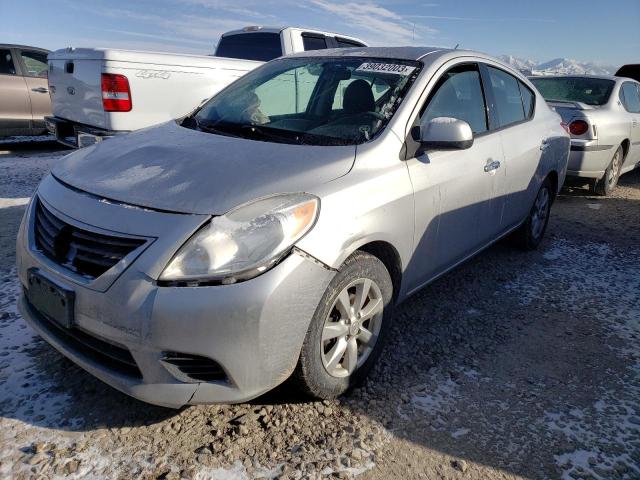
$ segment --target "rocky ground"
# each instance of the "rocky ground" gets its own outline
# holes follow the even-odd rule
[[[555,204],[547,237],[538,252],[522,253],[503,241],[411,298],[398,309],[392,334],[380,362],[366,384],[335,402],[311,402],[297,395],[287,384],[250,404],[193,407],[175,411],[150,406],[121,395],[69,362],[33,334],[16,311],[17,284],[13,264],[15,235],[26,201],[49,166],[65,153],[46,141],[37,145],[0,143],[0,478],[171,478],[219,479],[279,478],[450,479],[522,478],[609,479],[640,479],[640,171],[626,175],[612,198],[591,197],[583,187],[567,188]]]

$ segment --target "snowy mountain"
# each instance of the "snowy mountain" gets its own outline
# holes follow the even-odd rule
[[[498,57],[503,61],[520,70],[527,74],[540,75],[565,74],[574,74],[609,75],[615,73],[617,67],[597,64],[593,62],[580,62],[576,60],[564,58],[558,58],[547,62],[541,63],[528,59],[524,59],[508,55]]]

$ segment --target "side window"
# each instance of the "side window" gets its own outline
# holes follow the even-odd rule
[[[498,127],[503,127],[525,120],[525,112],[519,86],[519,81],[511,75],[501,70],[492,67],[488,67],[489,75],[497,111],[499,122]]]
[[[16,73],[14,62],[12,56],[11,51],[7,49],[0,49],[0,74],[11,75],[15,75]]]
[[[519,81],[519,85],[526,119],[533,117],[535,106],[535,96],[533,92],[523,83]]]
[[[325,38],[320,36],[315,36],[307,34],[303,34],[303,43],[305,51],[327,49],[327,43]]]
[[[357,42],[345,39],[338,37],[335,38],[338,48],[346,48],[363,47],[363,45]]]
[[[20,55],[26,68],[25,76],[42,77],[46,77],[48,72],[47,56],[45,53],[33,51],[21,51]]]
[[[632,113],[640,113],[640,98],[636,84],[627,82],[622,85],[621,91],[622,95],[622,100],[626,110]]]
[[[465,65],[451,69],[441,77],[421,114],[421,124],[425,125],[431,120],[438,117],[450,117],[466,121],[471,127],[475,134],[487,131],[486,105],[483,93],[480,75],[476,65]]]

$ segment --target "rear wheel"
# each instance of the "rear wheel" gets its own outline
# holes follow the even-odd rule
[[[551,206],[554,195],[552,183],[548,177],[541,186],[527,218],[520,228],[515,232],[515,238],[519,246],[526,250],[532,250],[536,249],[542,240],[548,224]]]
[[[326,399],[336,397],[364,379],[380,353],[391,321],[393,288],[390,276],[384,265],[377,257],[358,251],[347,260],[329,285],[313,317],[303,344],[297,368],[294,376],[301,388],[314,397]]]
[[[617,185],[623,161],[623,150],[621,145],[616,151],[612,159],[610,164],[606,170],[604,176],[596,181],[594,185],[594,190],[596,194],[604,196],[610,195]]]

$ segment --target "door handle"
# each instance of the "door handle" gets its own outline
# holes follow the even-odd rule
[[[549,140],[545,139],[541,141],[540,150],[543,151],[547,150],[550,146]]]
[[[32,88],[31,91],[39,93],[48,93],[48,89],[44,87],[39,87],[37,88]]]
[[[500,161],[495,160],[491,161],[491,159],[484,167],[484,171],[486,172],[490,172],[498,169],[501,165]]]

